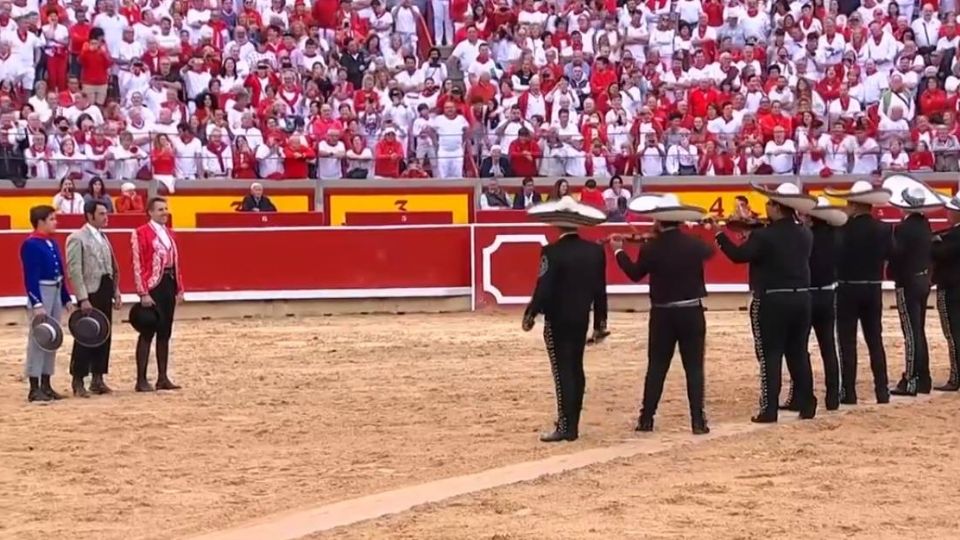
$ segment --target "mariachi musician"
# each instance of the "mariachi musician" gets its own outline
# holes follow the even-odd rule
[[[559,200],[537,205],[527,210],[532,218],[556,226],[560,231],[559,239],[542,250],[538,277],[532,297],[523,315],[522,327],[524,331],[532,330],[537,314],[544,314],[544,339],[554,379],[557,401],[557,419],[554,431],[540,436],[542,442],[573,441],[577,439],[585,384],[583,357],[592,306],[593,310],[594,334],[590,341],[598,342],[606,336],[607,310],[605,249],[597,243],[582,239],[578,234],[579,227],[596,225],[606,221],[606,216],[601,210],[576,202],[570,195]]]
[[[674,351],[678,346],[686,377],[692,432],[698,435],[709,433],[704,406],[704,358],[706,326],[702,301],[707,294],[704,281],[704,263],[714,255],[714,248],[699,239],[680,231],[682,222],[702,220],[706,215],[705,209],[680,204],[675,194],[639,196],[628,205],[632,212],[654,219],[654,236],[643,245],[635,262],[623,249],[623,239],[614,234],[610,240],[618,265],[630,279],[636,282],[649,275],[651,308],[648,329],[648,363],[641,409],[635,431],[648,432],[653,430],[654,420]]]
[[[813,391],[813,378],[807,347],[811,322],[810,277],[809,261],[813,241],[811,232],[797,222],[796,212],[808,212],[816,206],[816,199],[801,192],[797,185],[784,183],[772,191],[757,186],[753,187],[768,198],[766,209],[770,224],[751,233],[744,243],[737,245],[722,231],[715,236],[720,249],[733,263],[749,263],[752,271],[752,299],[750,313],[760,371],[761,384],[758,414],[750,419],[756,423],[777,423],[782,362],[784,356],[795,382],[795,398],[802,419],[815,418],[817,401]]]
[[[837,276],[836,264],[839,242],[837,229],[845,224],[848,219],[843,207],[831,205],[826,197],[818,197],[816,207],[808,213],[810,229],[813,237],[813,245],[809,263],[811,278],[811,322],[823,363],[825,384],[825,403],[827,411],[839,409],[840,399],[840,369],[835,336],[836,326],[836,298]],[[780,407],[787,410],[798,410],[793,398],[794,388],[792,382],[786,403]]]
[[[896,300],[905,342],[905,370],[898,383],[890,392],[894,395],[915,396],[919,393],[930,393],[932,386],[929,362],[929,352],[925,329],[927,304],[931,284],[929,272],[932,262],[932,232],[929,221],[925,213],[943,208],[944,203],[940,195],[923,183],[905,175],[893,175],[884,180],[883,186],[892,192],[890,204],[902,210],[906,214],[893,231],[893,244],[888,266],[888,277],[895,282]]]
[[[935,387],[935,390],[955,392],[960,390],[960,367],[958,367],[958,351],[957,346],[960,342],[960,196],[955,196],[946,202],[950,227],[934,234],[932,248],[933,267],[932,280],[937,287],[937,306],[943,332],[948,345],[950,372],[947,382],[943,385]]]
[[[856,404],[858,400],[856,392],[857,360],[857,325],[859,321],[868,350],[877,403],[889,403],[889,395],[886,357],[882,337],[882,291],[883,269],[890,252],[892,241],[892,231],[888,225],[877,220],[872,214],[873,207],[886,204],[892,193],[887,189],[874,187],[867,180],[854,182],[849,191],[824,190],[828,196],[843,199],[847,204],[848,221],[840,230],[840,246],[837,267],[838,282],[837,295],[837,335],[841,365],[841,404]]]

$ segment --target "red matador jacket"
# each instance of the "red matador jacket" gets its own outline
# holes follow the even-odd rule
[[[146,295],[159,284],[165,267],[169,266],[166,262],[172,260],[176,273],[177,293],[184,293],[184,283],[182,277],[176,238],[173,232],[167,227],[167,232],[171,241],[171,249],[166,248],[151,225],[148,223],[137,228],[132,235],[133,275],[137,294],[141,296]]]

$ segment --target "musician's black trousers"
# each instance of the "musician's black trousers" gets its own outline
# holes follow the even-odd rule
[[[818,344],[823,365],[826,390],[826,398],[828,402],[839,400],[840,392],[840,367],[838,358],[835,334],[836,328],[836,292],[832,290],[819,290],[811,292],[812,316],[812,325]]]
[[[960,383],[960,365],[958,365],[958,351],[957,347],[960,342],[960,287],[938,288],[937,293],[937,304],[941,325],[948,347],[950,363],[950,375],[947,383],[954,384]]]
[[[544,338],[554,380],[557,400],[557,431],[577,434],[585,389],[585,377],[583,367],[583,358],[586,340],[587,324],[570,326],[566,325],[553,325],[548,319],[544,325]]]
[[[777,417],[782,373],[782,363],[785,356],[794,384],[794,400],[802,408],[815,401],[813,389],[813,378],[808,351],[808,343],[811,326],[811,300],[809,292],[789,292],[785,293],[755,293],[750,308],[751,320],[755,343],[755,350],[760,366],[760,414]]]
[[[70,369],[71,376],[83,378],[90,374],[101,375],[108,373],[112,335],[107,338],[105,343],[95,348],[84,347],[75,341],[72,349]],[[104,313],[112,325],[113,301],[115,289],[114,281],[110,276],[104,275],[96,292],[90,294],[88,299],[92,307]]]
[[[652,418],[655,414],[662,395],[665,380],[675,351],[678,345],[682,363],[686,376],[687,394],[692,421],[697,422],[704,420],[704,358],[706,329],[703,308],[699,306],[669,308],[653,307],[650,313],[648,344],[648,364],[643,393],[641,416]]]
[[[925,330],[926,311],[930,288],[929,275],[925,274],[912,276],[906,281],[898,285],[896,289],[896,299],[905,345],[905,368],[902,378],[914,391],[919,382],[929,383],[931,378],[930,372],[928,346]]]
[[[857,365],[857,325],[860,325],[869,354],[877,398],[888,395],[888,381],[886,357],[882,339],[882,292],[880,284],[839,284],[837,291],[837,329],[841,368],[842,395],[845,400],[855,402],[857,398],[856,389]]]

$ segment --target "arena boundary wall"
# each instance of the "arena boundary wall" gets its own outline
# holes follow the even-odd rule
[[[557,237],[555,228],[537,223],[481,223],[477,224],[338,227],[285,227],[186,229],[177,231],[187,290],[179,316],[184,319],[330,315],[342,313],[382,313],[472,311],[516,308],[527,303],[538,271],[541,247]],[[720,254],[709,261],[706,270],[709,309],[745,309],[748,301],[746,265],[735,265]],[[22,273],[13,255],[10,264],[0,266],[0,324],[25,323]],[[646,283],[631,283],[620,271],[608,249],[607,273],[611,310],[640,311],[648,309]],[[137,302],[130,270],[132,229],[111,229],[107,231],[121,266],[121,286],[125,303]],[[585,237],[598,241],[611,234],[648,230],[650,223],[608,224],[582,231]],[[0,231],[0,251],[15,255],[27,231]],[[694,225],[687,231],[712,242],[714,229]],[[57,233],[61,246],[71,230]]]

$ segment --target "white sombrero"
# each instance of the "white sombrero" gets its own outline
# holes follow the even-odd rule
[[[561,227],[573,228],[597,225],[606,221],[606,214],[599,209],[577,202],[572,196],[565,196],[558,201],[552,201],[535,205],[528,210],[528,214],[535,220]]]
[[[837,227],[844,225],[847,221],[848,217],[842,206],[832,205],[826,197],[818,197],[816,207],[807,213],[812,217],[821,220],[832,226]]]
[[[774,190],[770,190],[758,184],[751,184],[754,190],[755,190],[776,203],[793,209],[797,211],[806,213],[813,209],[817,204],[817,198],[802,192],[797,185],[790,183],[782,183]]]
[[[697,221],[702,219],[707,215],[707,211],[699,207],[681,204],[677,196],[673,194],[641,194],[629,202],[628,209],[633,212],[652,218],[659,221],[672,222],[678,222]]]
[[[944,196],[945,201],[944,201],[946,209],[956,212],[960,212],[960,191],[958,194],[948,199]]]
[[[892,193],[889,203],[893,206],[909,212],[925,212],[943,208],[945,204],[944,198],[924,183],[909,176],[896,174],[888,177],[883,181],[883,187]]]
[[[870,205],[874,206],[886,204],[891,197],[892,193],[886,186],[880,188],[876,188],[869,182],[865,180],[857,180],[851,187],[849,191],[840,191],[828,188],[823,191],[829,196],[842,199],[850,202]]]

